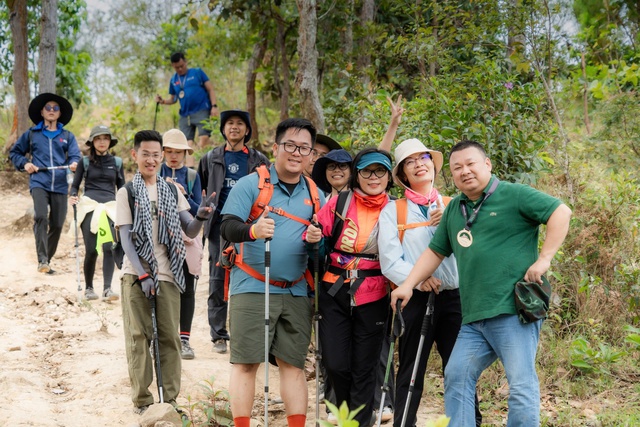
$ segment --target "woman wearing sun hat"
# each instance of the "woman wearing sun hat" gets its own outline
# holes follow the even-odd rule
[[[50,93],[42,93],[33,99],[29,105],[28,114],[34,125],[18,139],[10,151],[10,158],[16,169],[30,174],[30,191],[34,204],[34,231],[38,261],[38,271],[44,273],[54,273],[49,264],[56,251],[66,216],[68,184],[66,177],[69,170],[75,171],[81,155],[74,135],[63,127],[72,119],[73,109],[69,101],[58,95]]]
[[[439,222],[446,202],[434,186],[435,177],[443,165],[443,156],[441,152],[429,149],[417,139],[409,139],[400,143],[395,150],[396,166],[392,170],[393,181],[403,189],[407,205],[405,221],[398,221],[397,207],[400,201],[393,201],[384,208],[379,218],[380,228],[378,243],[386,249],[380,252],[380,264],[384,275],[394,283],[400,285],[405,279],[416,261],[429,244]],[[435,307],[433,322],[428,331],[421,354],[406,422],[407,426],[414,426],[423,388],[427,362],[434,341],[442,360],[443,371],[448,361],[461,325],[461,312],[456,261],[453,255],[444,260],[433,276],[428,279],[440,286],[440,293],[435,296]],[[405,322],[405,332],[399,340],[399,366],[396,378],[396,406],[394,416],[394,426],[400,426],[406,402],[421,333],[422,321],[425,315],[429,293],[416,288],[411,299],[402,312]],[[399,236],[398,222],[416,227],[405,229],[402,241]],[[476,421],[482,420],[476,404]]]
[[[190,213],[195,216],[202,200],[202,188],[200,178],[196,171],[185,166],[186,154],[193,154],[193,150],[189,145],[186,137],[183,132],[178,129],[170,129],[163,134],[163,152],[165,161],[161,167],[160,174],[165,180],[174,184],[187,200],[190,206]],[[201,270],[203,249],[202,240],[199,236],[192,239],[183,234],[187,255],[183,269],[186,284],[185,291],[181,294],[180,315],[181,358],[187,360],[192,359],[196,356],[190,345],[190,335],[195,308],[195,278],[201,274]]]
[[[318,288],[321,319],[319,331],[323,362],[327,371],[329,380],[335,391],[337,402],[346,401],[350,409],[366,405],[354,418],[362,425],[369,425],[372,416],[377,367],[388,313],[388,281],[382,274],[378,260],[378,216],[389,200],[387,193],[391,186],[391,157],[388,152],[374,148],[366,148],[353,159],[349,184],[350,190],[332,198],[317,214],[317,221],[321,226],[322,237],[320,246],[329,254],[327,269]],[[335,216],[344,219],[342,228],[333,230]],[[309,225],[309,233],[316,237],[317,226]]]
[[[89,156],[85,157],[78,165],[71,187],[70,204],[77,205],[78,219],[82,231],[85,248],[85,255],[83,268],[86,287],[85,296],[87,300],[97,300],[99,297],[94,290],[93,281],[97,259],[99,255],[97,245],[97,234],[101,217],[105,214],[113,234],[113,224],[115,217],[115,192],[125,184],[125,179],[121,160],[110,154],[109,150],[119,142],[113,136],[108,127],[104,125],[98,125],[91,129],[90,135],[86,143],[89,148]],[[102,296],[104,300],[112,301],[118,299],[119,295],[110,288],[115,267],[111,241],[103,244],[101,250],[103,254],[103,289]],[[78,198],[79,189],[84,179],[84,192],[81,198]]]

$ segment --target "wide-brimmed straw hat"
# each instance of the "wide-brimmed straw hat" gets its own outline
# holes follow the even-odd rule
[[[396,164],[392,171],[392,176],[395,183],[406,188],[406,185],[398,178],[397,173],[403,161],[411,155],[419,153],[428,153],[430,154],[435,167],[435,171],[434,175],[440,171],[443,165],[443,156],[441,152],[427,148],[422,142],[414,138],[413,139],[409,139],[402,142],[396,147],[394,153]]]
[[[163,148],[171,148],[179,150],[186,150],[188,154],[193,154],[193,149],[189,145],[186,137],[183,132],[178,129],[170,129],[163,134],[162,139],[162,144]]]
[[[42,121],[43,121],[42,110],[47,103],[53,101],[59,105],[60,109],[60,116],[57,121],[58,122],[64,125],[69,123],[73,115],[73,108],[68,100],[61,96],[51,93],[42,93],[35,97],[29,104],[28,113],[31,120],[36,125]]]
[[[118,140],[112,136],[112,134],[110,130],[107,126],[103,125],[97,125],[91,129],[90,135],[88,139],[85,144],[90,147],[92,146],[94,138],[101,135],[109,135],[111,141],[109,147],[110,149],[117,144]]]
[[[333,189],[327,179],[326,174],[327,166],[331,163],[347,163],[351,169],[352,156],[344,149],[337,149],[331,151],[327,154],[316,161],[313,168],[311,177],[318,187],[326,193],[330,193]]]

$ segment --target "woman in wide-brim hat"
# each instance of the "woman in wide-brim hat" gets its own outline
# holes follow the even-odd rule
[[[83,269],[86,287],[84,296],[88,300],[95,300],[99,297],[94,290],[93,279],[98,256],[97,243],[97,236],[100,226],[101,219],[105,214],[111,231],[115,218],[115,198],[117,190],[125,184],[124,172],[121,159],[110,154],[108,150],[117,144],[117,139],[113,137],[109,128],[104,125],[99,125],[92,128],[86,144],[89,148],[89,156],[84,157],[82,162],[78,165],[71,188],[70,204],[77,205],[78,220],[82,231],[85,248],[85,253]],[[112,290],[111,284],[115,268],[115,264],[111,242],[102,243],[101,249],[103,253],[103,284],[102,299],[110,301],[117,300],[120,296]],[[84,191],[83,195],[79,200],[78,193],[84,179]]]
[[[383,210],[379,218],[380,228],[377,243],[385,248],[380,254],[380,262],[383,274],[397,286],[403,283],[416,261],[429,244],[435,232],[445,206],[450,198],[443,198],[435,187],[435,179],[443,164],[443,153],[427,148],[419,139],[409,139],[400,143],[395,150],[396,164],[392,172],[394,182],[404,189],[405,200],[392,201]],[[440,292],[435,297],[435,309],[429,331],[425,338],[423,350],[420,357],[412,395],[407,414],[406,425],[414,425],[422,393],[427,362],[434,341],[442,358],[443,370],[448,361],[462,322],[456,261],[453,255],[444,259],[434,274],[426,281],[434,281]],[[394,415],[394,425],[399,425],[402,421],[421,335],[422,321],[426,313],[429,294],[418,287],[413,292],[413,296],[402,312],[405,323],[405,332],[399,339],[399,366],[396,378],[396,405]],[[481,418],[476,399],[476,422],[480,422]],[[400,238],[399,224],[404,224],[403,238]],[[406,209],[397,208],[401,202],[406,205]],[[399,219],[401,210],[406,213]]]
[[[67,206],[68,183],[66,175],[70,171],[75,171],[81,155],[75,136],[63,127],[72,119],[73,109],[66,99],[58,95],[50,93],[41,93],[30,102],[28,113],[34,125],[18,138],[10,151],[10,158],[17,170],[30,173],[29,186],[34,203],[34,232],[38,262],[38,271],[44,273],[53,273],[50,262],[56,251],[66,216]]]
[[[352,157],[345,149],[337,149],[331,151],[321,158],[317,160],[313,168],[312,179],[322,191],[324,191],[328,201],[331,197],[335,196],[345,189],[348,189],[351,173]]]

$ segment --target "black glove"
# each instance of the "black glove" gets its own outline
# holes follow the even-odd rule
[[[155,285],[153,279],[150,277],[146,277],[146,278],[141,281],[140,280],[140,285],[145,296],[150,299],[152,296],[152,290],[155,294]]]
[[[203,221],[205,221],[212,215],[215,210],[215,206],[213,202],[216,192],[212,193],[208,198],[205,192],[203,189],[203,194],[202,201],[197,211],[196,215],[196,219]]]

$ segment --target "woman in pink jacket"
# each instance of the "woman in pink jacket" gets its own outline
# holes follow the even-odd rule
[[[353,160],[350,183],[350,189],[331,199],[316,215],[322,231],[321,250],[326,256],[326,270],[319,288],[319,309],[321,316],[319,331],[323,360],[331,383],[335,391],[338,405],[345,401],[352,410],[365,405],[355,418],[361,426],[369,426],[372,420],[376,370],[385,330],[385,323],[388,313],[388,282],[380,270],[377,239],[379,214],[389,200],[387,192],[392,185],[391,174],[391,156],[387,151],[372,148],[368,148],[361,151]],[[315,243],[311,237],[318,235],[316,226],[310,225],[306,238],[309,243]]]

